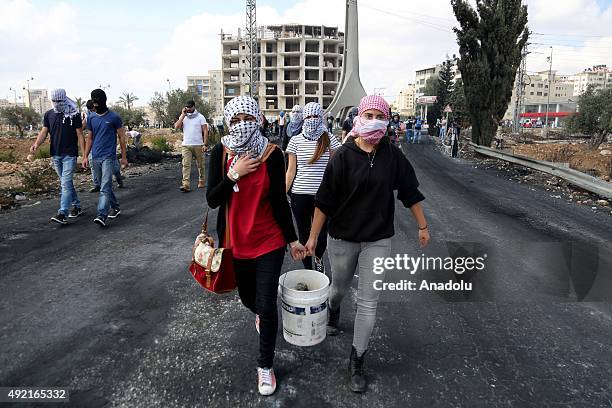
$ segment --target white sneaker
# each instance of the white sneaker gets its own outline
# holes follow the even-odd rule
[[[255,322],[255,326],[258,333],[259,335],[260,331],[259,327],[260,323],[260,319],[258,314],[256,314]]]
[[[263,368],[257,367],[258,377],[258,390],[260,394],[265,396],[270,395],[274,393],[276,388],[276,380],[273,368]]]

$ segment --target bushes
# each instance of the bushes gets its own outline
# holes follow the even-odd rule
[[[19,172],[18,175],[21,180],[24,190],[32,193],[37,192],[47,191],[55,180],[57,176],[54,170],[51,166],[46,166],[41,168],[31,168]]]
[[[10,151],[0,151],[0,162],[15,163],[17,161],[15,156],[13,150],[8,150]]]
[[[152,148],[155,150],[169,152],[173,150],[173,147],[168,143],[167,139],[163,136],[157,136],[152,139],[151,144],[152,142]]]
[[[49,158],[51,157],[50,152],[50,147],[49,145],[45,145],[40,147],[39,147],[35,154],[34,155],[34,159],[42,159]]]

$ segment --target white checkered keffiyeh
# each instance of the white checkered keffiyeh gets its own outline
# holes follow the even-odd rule
[[[224,112],[224,116],[229,128],[229,135],[225,136],[221,139],[222,144],[231,151],[235,152],[237,157],[250,153],[254,157],[260,157],[267,146],[268,140],[260,133],[260,128],[262,121],[257,101],[248,96],[239,96],[232,99],[225,107]],[[239,113],[249,114],[257,119],[253,122],[245,121],[241,121],[233,125],[230,125],[231,120]]]

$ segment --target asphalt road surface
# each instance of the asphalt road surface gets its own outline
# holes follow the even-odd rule
[[[126,180],[127,188],[117,193],[123,213],[104,230],[93,224],[97,194],[81,193],[87,215],[63,227],[46,223],[57,208],[57,199],[0,215],[0,386],[50,386],[70,388],[70,406],[181,407],[559,407],[612,407],[612,217],[552,198],[545,190],[509,181],[494,170],[475,169],[470,163],[442,156],[431,143],[404,147],[419,176],[432,237],[431,245],[425,251],[418,248],[416,226],[407,209],[397,206],[393,254],[484,257],[486,269],[460,275],[450,271],[388,271],[386,282],[402,281],[472,282],[473,291],[453,292],[417,291],[383,291],[376,324],[366,361],[369,389],[363,396],[352,393],[346,386],[346,370],[351,346],[355,291],[344,301],[340,323],[344,333],[309,349],[288,345],[279,330],[275,366],[279,385],[273,397],[259,397],[256,388],[256,334],[253,317],[240,303],[236,294],[217,296],[202,292],[186,269],[205,205],[203,190],[180,194],[180,165]],[[300,268],[287,257],[284,270]]]

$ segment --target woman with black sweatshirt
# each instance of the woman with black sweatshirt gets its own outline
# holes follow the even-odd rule
[[[328,335],[338,334],[338,325],[341,301],[350,287],[355,270],[359,267],[359,281],[357,295],[357,309],[349,368],[349,387],[356,392],[364,392],[367,385],[363,369],[364,359],[374,324],[379,293],[373,286],[374,280],[384,279],[384,274],[375,275],[373,271],[374,258],[388,258],[391,252],[391,239],[394,234],[394,215],[395,207],[394,190],[398,191],[397,197],[405,207],[410,209],[418,225],[418,235],[421,246],[427,245],[429,237],[426,221],[420,201],[425,199],[418,189],[419,184],[411,165],[399,148],[392,144],[385,135],[389,119],[389,106],[381,96],[365,96],[361,101],[357,118],[346,142],[334,155],[327,166],[321,185],[315,197],[315,215],[307,246],[308,256],[314,253],[320,231],[329,217],[328,254],[332,271],[332,282],[329,304]]]
[[[288,243],[294,259],[304,259],[305,249],[298,241],[285,191],[285,167],[283,153],[260,133],[261,118],[257,102],[248,96],[240,96],[231,100],[224,109],[224,116],[230,132],[212,149],[208,172],[207,203],[212,208],[220,207],[217,219],[217,231],[220,241],[228,227],[230,232],[230,243],[221,243],[232,248],[238,290],[242,303],[256,315],[256,328],[259,333],[258,388],[261,395],[270,395],[275,391],[276,385],[273,363],[278,326],[277,295],[278,281]],[[227,206],[229,225],[225,226],[225,215]]]

